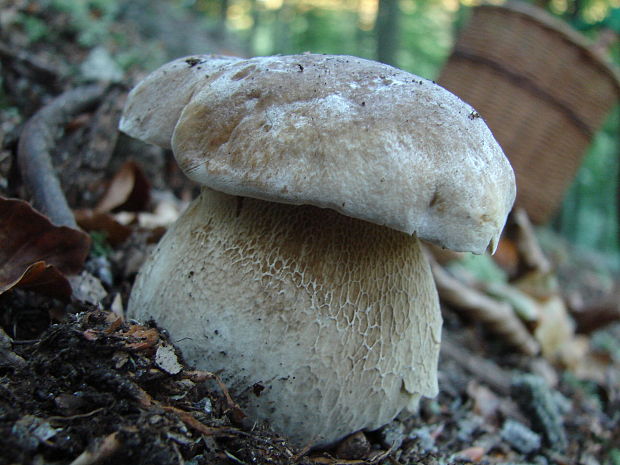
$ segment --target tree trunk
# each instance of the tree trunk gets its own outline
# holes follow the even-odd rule
[[[377,19],[375,29],[377,40],[377,59],[381,62],[392,65],[396,65],[396,55],[398,43],[398,18],[400,11],[398,5],[398,0],[380,0]]]

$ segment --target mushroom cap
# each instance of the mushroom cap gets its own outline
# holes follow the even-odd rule
[[[210,78],[221,66],[232,63],[242,59],[234,57],[215,55],[199,55],[195,56],[179,58],[158,68],[141,81],[132,90],[126,103],[119,125],[120,130],[140,140],[169,149],[173,131],[182,110],[189,101],[199,83]]]
[[[172,100],[175,87],[157,83],[165,74],[160,70],[130,94],[123,121],[141,119],[142,133],[160,134],[149,141],[162,140],[168,135],[178,108],[184,106],[172,131],[171,147],[179,164],[188,177],[213,189],[230,194],[292,204],[304,204],[333,209],[345,215],[390,227],[454,250],[482,253],[488,248],[494,250],[515,197],[515,179],[511,166],[486,125],[473,108],[433,82],[383,64],[354,57],[305,54],[224,61],[220,56],[212,65],[208,59],[204,65],[217,70],[198,82],[182,86],[172,112],[164,117],[145,119],[151,112],[147,103],[138,103],[142,98]],[[194,68],[177,59],[175,72],[197,74]],[[121,124],[121,129],[135,137],[144,138],[131,124]],[[163,87],[167,88],[168,95],[157,96]]]

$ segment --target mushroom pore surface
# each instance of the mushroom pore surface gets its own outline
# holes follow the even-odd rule
[[[152,318],[167,329],[189,362],[202,369],[219,372],[249,418],[264,419],[298,445],[327,445],[359,429],[376,429],[393,419],[403,408],[414,407],[420,396],[434,396],[437,391],[436,370],[441,324],[438,300],[429,267],[416,237],[318,207],[289,205],[233,196],[205,189],[167,233],[138,276],[129,304],[128,316],[142,320]]]

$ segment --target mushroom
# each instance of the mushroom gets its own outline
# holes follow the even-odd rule
[[[386,65],[354,57],[306,54],[291,56],[259,57],[245,60],[204,56],[180,59],[151,74],[131,92],[119,127],[127,134],[171,148],[184,173],[204,186],[199,196],[168,231],[137,277],[127,309],[131,318],[154,319],[167,329],[189,362],[200,368],[218,371],[250,419],[266,420],[297,445],[326,446],[353,432],[380,428],[404,409],[414,410],[421,396],[435,397],[438,389],[436,372],[442,322],[434,282],[419,239],[460,251],[493,252],[516,194],[513,170],[484,122],[471,107],[434,83]]]

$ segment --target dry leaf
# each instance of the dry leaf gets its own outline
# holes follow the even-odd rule
[[[534,332],[535,337],[541,346],[543,356],[552,363],[557,364],[563,367],[574,371],[582,362],[587,351],[587,344],[586,339],[575,336],[575,324],[570,316],[562,299],[558,295],[541,302],[541,316],[540,321]]]
[[[132,231],[130,227],[120,223],[110,214],[106,212],[95,211],[88,209],[81,209],[74,212],[76,221],[80,227],[87,231],[103,231],[106,235],[107,241],[113,246],[121,244],[128,238]]]
[[[493,257],[493,259],[497,265],[501,268],[510,276],[516,276],[520,264],[519,253],[516,243],[512,240],[504,236],[500,240],[496,251]]]
[[[133,211],[143,211],[149,202],[150,194],[150,184],[143,172],[135,162],[127,161],[115,175],[109,185],[104,195],[94,210],[100,213],[106,213],[114,210]]]
[[[64,275],[72,275],[78,273],[81,269],[90,249],[90,239],[88,235],[80,231],[63,226],[55,226],[43,215],[36,211],[25,201],[0,197],[0,270],[0,294],[15,287],[24,287],[56,298],[67,299],[71,296],[71,287]]]
[[[473,446],[462,450],[456,453],[456,457],[464,459],[471,462],[477,462],[481,461],[485,454],[485,449],[479,446]]]
[[[128,238],[132,231],[130,227],[117,220],[110,212],[115,211],[139,212],[145,209],[150,199],[150,184],[140,168],[136,163],[130,161],[125,163],[115,175],[109,184],[102,198],[94,209],[82,209],[75,212],[76,222],[86,231],[103,231],[109,243],[113,246],[121,244]]]
[[[149,328],[139,325],[131,325],[128,330],[122,335],[127,338],[126,346],[130,349],[139,351],[142,350],[146,350],[154,347],[159,340],[159,333],[157,329],[153,328]]]

